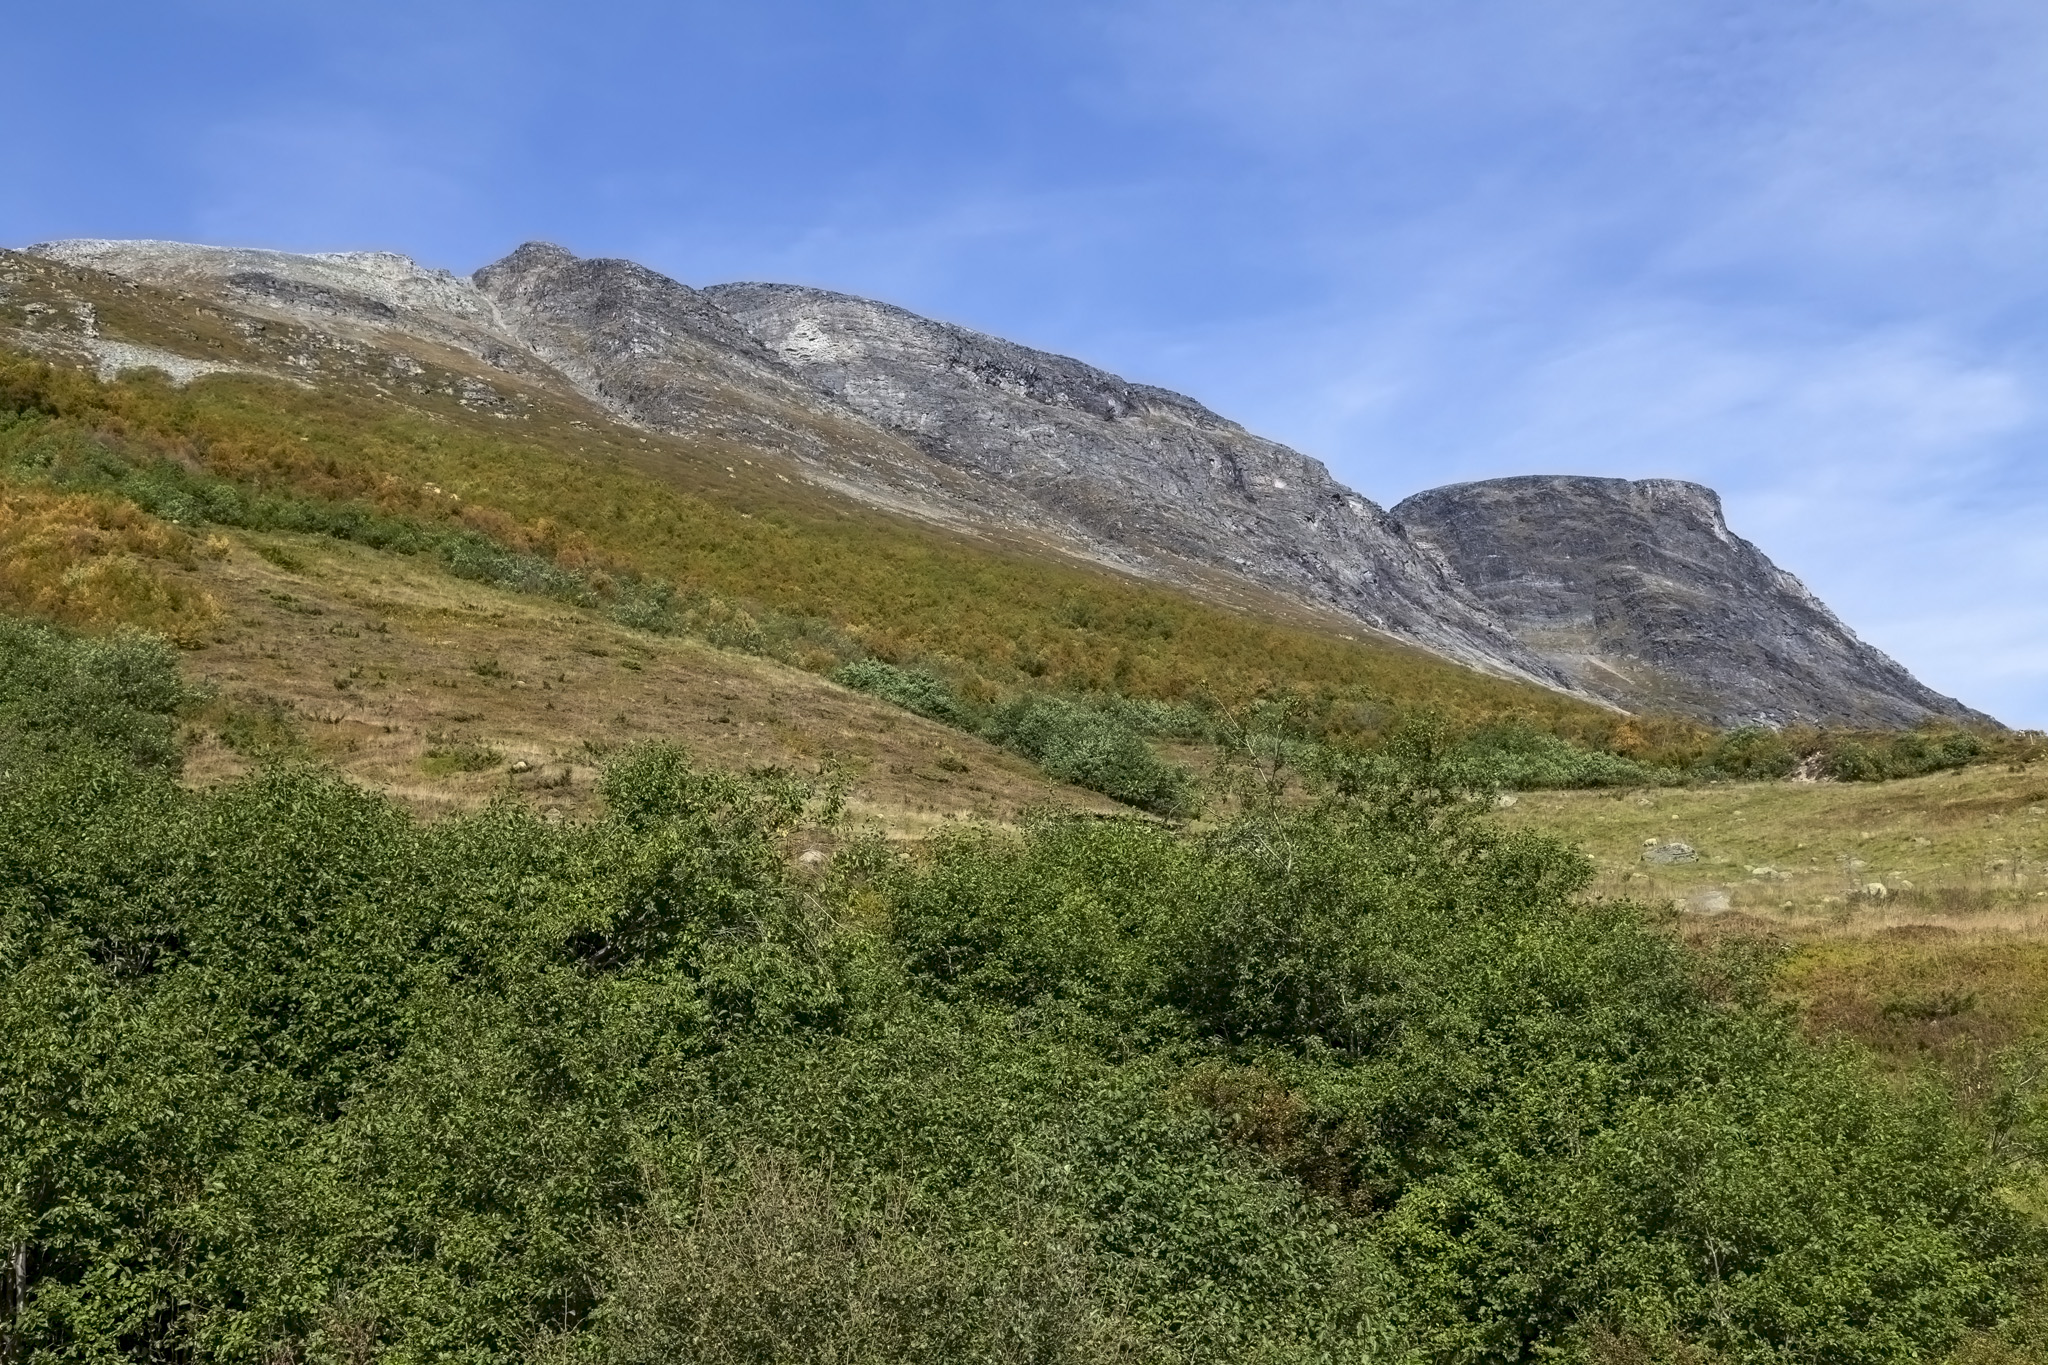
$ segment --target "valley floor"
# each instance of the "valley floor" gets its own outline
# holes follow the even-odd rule
[[[1740,916],[1803,938],[1863,937],[1906,930],[1945,935],[2032,936],[2048,923],[2048,765],[1987,765],[1882,783],[1729,783],[1690,788],[1522,793],[1501,813],[1510,823],[1555,833],[1582,847],[1600,867],[1599,893],[1652,901],[1673,900],[1688,917]],[[1658,845],[1691,845],[1696,862],[1655,862]]]
[[[1665,790],[1521,793],[1501,814],[1512,825],[1555,833],[1587,851],[1599,869],[1594,893],[1671,906],[1678,931],[1693,939],[1745,938],[1775,945],[1782,954],[1775,980],[1813,1033],[1854,1038],[1899,1068],[1934,1066],[1969,1099],[1991,1094],[1998,1051],[2048,1030],[2048,763],[1992,765],[1885,783],[1754,783]],[[1690,844],[1697,862],[1649,862],[1655,844]]]

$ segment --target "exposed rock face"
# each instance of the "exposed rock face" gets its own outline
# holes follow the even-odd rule
[[[473,276],[476,288],[496,309],[500,326],[543,360],[624,415],[670,431],[718,429],[730,420],[734,406],[757,407],[761,398],[786,408],[814,409],[815,394],[700,292],[627,261],[580,259],[559,247],[531,242]],[[746,394],[753,402],[736,405],[735,395]]]
[[[451,389],[499,407],[492,372],[584,398],[633,424],[728,442],[796,462],[790,470],[849,496],[959,528],[1178,582],[1226,599],[1276,593],[1492,672],[1528,678],[1630,709],[1680,710],[1719,722],[1911,723],[1929,715],[1982,718],[1932,691],[1855,636],[1803,587],[1726,528],[1713,493],[1688,483],[1544,477],[1459,485],[1414,496],[1389,513],[1333,480],[1320,462],[1253,435],[1182,395],[1126,381],[1084,364],[846,295],[767,283],[692,288],[624,260],[587,260],[536,242],[464,280],[385,251],[308,255],[154,242],[72,241],[29,248],[35,255],[212,300],[246,329],[283,319],[312,350],[285,356],[292,373],[321,373],[318,351],[374,356],[393,375],[417,372],[409,352],[457,373]],[[79,343],[103,368],[142,362],[199,373],[219,363],[101,337],[86,318]]]
[[[1728,529],[1716,493],[1682,481],[1533,476],[1453,485],[1417,494],[1392,509],[1417,539],[1437,549],[1484,603],[1511,625],[1525,642],[1566,669],[1584,688],[1630,709],[1679,710],[1725,724],[1798,722],[1903,726],[1934,716],[1987,719],[1921,685],[1895,661],[1859,639],[1793,576]]]
[[[735,284],[703,291],[782,361],[833,398],[913,440],[931,457],[1017,493],[1040,509],[1048,524],[1157,562],[1164,556],[1238,574],[1470,664],[1559,684],[1562,675],[1519,645],[1436,559],[1416,549],[1397,522],[1371,501],[1335,482],[1320,462],[1253,435],[1180,394],[1131,383],[1085,364],[924,318],[890,306],[820,290],[781,285]]]
[[[405,256],[389,252],[298,254],[261,249],[223,248],[168,242],[85,239],[41,244],[28,249],[33,254],[170,289],[206,294],[254,311],[286,317],[360,338],[394,331],[472,354],[499,368],[532,370],[500,333],[493,309],[468,280],[420,266]]]
[[[1025,520],[1028,508],[976,495],[984,491],[887,430],[825,395],[769,351],[707,294],[625,260],[580,258],[549,244],[529,243],[473,276],[478,292],[494,307],[500,329],[572,382],[579,391],[629,421],[672,434],[706,434],[737,440],[805,460],[838,490],[928,518],[970,525],[994,516]]]

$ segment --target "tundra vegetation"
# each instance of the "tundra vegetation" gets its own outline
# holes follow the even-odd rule
[[[1614,714],[1431,658],[829,503],[723,453],[582,424],[537,402],[519,430],[461,411],[220,375],[179,389],[145,373],[108,383],[26,359],[0,359],[0,1280],[0,1359],[747,1361],[2004,1361],[2041,1359],[2048,961],[2031,945],[1863,934],[1856,920],[1939,894],[2018,926],[2040,875],[2008,774],[2040,758],[2029,738],[1941,727],[1899,734],[1737,731]],[[846,821],[838,782],[716,771],[646,737],[681,649],[758,668],[859,709],[860,724],[918,727],[938,766],[1004,763],[1120,802],[891,844]],[[444,636],[412,774],[474,797],[450,818],[421,819],[418,789],[370,790],[320,763],[398,715],[399,641]],[[1669,914],[1741,852],[1745,913],[1828,882],[1842,933],[1791,955]],[[514,780],[513,701],[524,715],[617,712],[574,756],[601,771],[592,800],[534,808],[586,770],[560,756]],[[333,725],[232,679],[284,654],[318,661]],[[1914,836],[1950,816],[1979,833],[1985,886],[1904,886],[1954,844]],[[1642,874],[1642,837],[1693,839],[1699,861]],[[1840,869],[1795,838],[1818,811],[1841,832]],[[694,744],[735,728],[715,686]],[[180,772],[209,743],[237,765]],[[460,629],[445,584],[476,590]]]
[[[708,773],[661,744],[613,754],[597,819],[548,823],[513,800],[433,823],[319,768],[286,761],[205,791],[178,783],[177,713],[191,698],[163,644],[9,623],[0,653],[0,1097],[1,1341],[9,1360],[1395,1361],[2024,1359],[2044,1250],[2035,1207],[2043,1105],[2032,1070],[2011,1068],[1994,1103],[1960,1107],[1936,1087],[1883,1073],[1862,1050],[1809,1043],[1770,998],[1754,952],[1691,948],[1633,902],[1585,897],[1592,864],[1554,837],[1502,827],[1420,736],[1326,779],[1312,801],[1259,802],[1198,831],[1132,818],[1050,816],[1021,828],[961,827],[905,852],[839,828],[832,798],[780,773]]]
[[[1680,718],[1628,718],[1534,687],[1481,676],[1410,648],[1224,609],[1161,587],[959,541],[930,528],[818,502],[786,481],[763,479],[744,493],[683,487],[707,452],[680,449],[650,462],[644,440],[586,426],[517,436],[462,410],[444,414],[249,378],[217,376],[179,389],[146,372],[108,383],[46,362],[0,356],[0,606],[91,629],[137,624],[200,647],[222,611],[198,574],[168,572],[227,554],[226,531],[312,535],[424,562],[435,571],[561,603],[640,632],[688,636],[829,676],[917,713],[977,733],[1038,763],[1049,776],[1165,816],[1196,815],[1203,801],[1188,772],[1157,754],[1156,740],[1240,749],[1248,728],[1271,736],[1267,753],[1297,767],[1378,751],[1425,719],[1456,741],[1455,769],[1471,785],[1517,789],[1659,785],[1783,776],[1805,765],[1811,775],[1869,781],[1958,766],[2009,748],[2006,738],[1947,726],[1903,734],[1745,731],[1726,736]]]

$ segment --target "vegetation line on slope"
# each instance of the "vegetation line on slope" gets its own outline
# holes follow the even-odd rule
[[[546,515],[524,521],[479,498],[459,499],[430,479],[400,480],[390,466],[455,442],[447,431],[357,432],[352,411],[297,418],[271,409],[306,397],[265,391],[266,404],[169,389],[142,376],[111,385],[39,362],[11,362],[0,376],[0,410],[16,414],[0,431],[0,462],[17,479],[27,476],[56,489],[127,500],[173,524],[314,532],[396,552],[428,554],[456,574],[605,611],[621,623],[659,633],[681,633],[834,676],[901,704],[930,678],[949,700],[932,717],[962,724],[1039,762],[1050,774],[1166,815],[1192,814],[1201,804],[1189,776],[1146,746],[1145,735],[1228,745],[1252,733],[1312,764],[1371,751],[1427,714],[1459,732],[1457,759],[1476,788],[1648,785],[1788,775],[1803,764],[1811,775],[1863,780],[1899,776],[1967,762],[1999,747],[1984,736],[1951,728],[1898,735],[1748,731],[1720,737],[1686,722],[1600,717],[1596,727],[1528,711],[1519,691],[1476,713],[1439,689],[1410,702],[1366,703],[1356,689],[1314,682],[1316,672],[1263,679],[1250,694],[1209,684],[1146,697],[1132,646],[1191,644],[1183,630],[1159,616],[1113,618],[1096,598],[1066,596],[1038,619],[1019,618],[1018,639],[1049,614],[1064,633],[1095,640],[1096,669],[1051,668],[1037,655],[999,672],[953,654],[915,654],[899,631],[837,624],[828,615],[793,613],[652,574],[637,561]],[[146,602],[148,577],[108,570],[108,592],[137,600],[135,619],[189,639],[208,615],[205,602]],[[508,479],[551,456],[498,439],[488,443]],[[641,539],[642,559],[677,537]],[[999,612],[1005,591],[986,599]]]

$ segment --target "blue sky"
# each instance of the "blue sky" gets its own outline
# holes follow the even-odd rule
[[[17,8],[5,25],[0,243],[74,236],[146,236],[300,249],[391,248],[464,272],[533,237],[646,262],[688,282],[787,279],[871,295],[1165,384],[1314,455],[1382,503],[1442,482],[1532,471],[1696,478],[1722,491],[1733,523],[1925,680],[2015,724],[2048,726],[2048,12],[2038,0],[1387,0],[734,3],[128,3]]]

